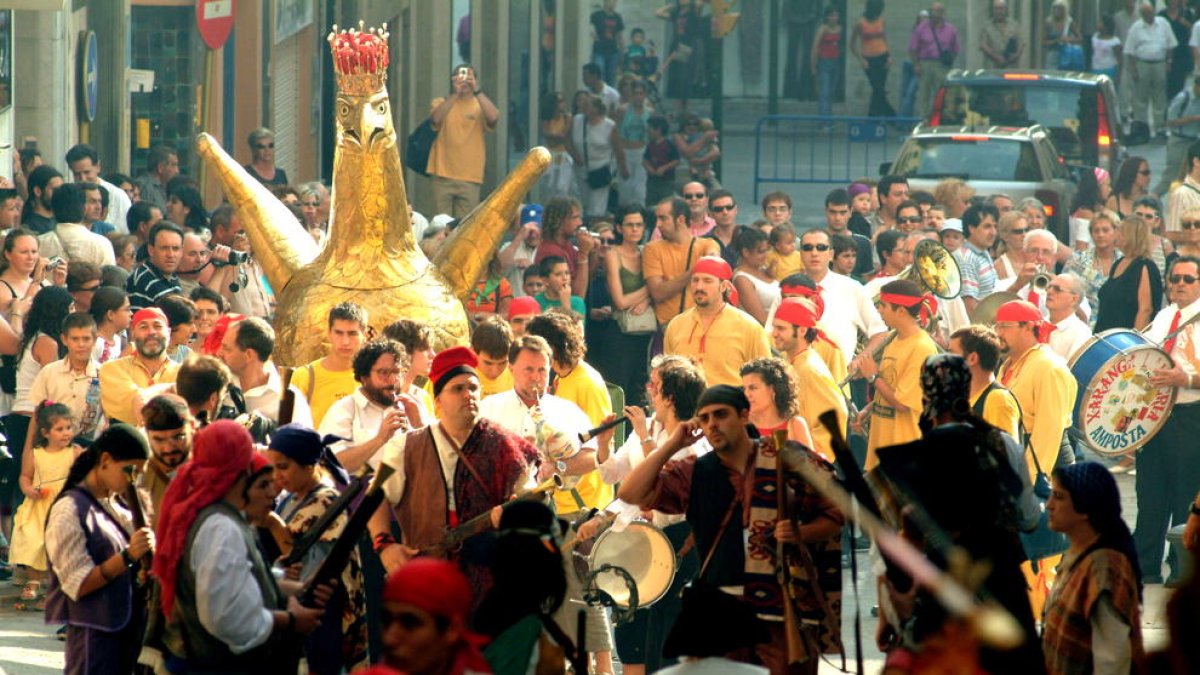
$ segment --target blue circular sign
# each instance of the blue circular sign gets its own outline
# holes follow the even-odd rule
[[[82,113],[87,122],[95,121],[98,95],[98,53],[97,40],[94,31],[87,31],[82,37],[80,61],[80,96]]]

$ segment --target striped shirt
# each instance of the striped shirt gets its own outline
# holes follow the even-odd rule
[[[980,300],[991,294],[995,289],[997,277],[993,260],[988,252],[977,248],[969,241],[964,241],[957,258],[959,264],[961,276],[961,295]]]
[[[154,305],[158,300],[167,295],[174,294],[183,294],[178,277],[165,275],[148,260],[136,267],[126,282],[126,291],[129,297],[131,311],[135,312],[140,309]]]

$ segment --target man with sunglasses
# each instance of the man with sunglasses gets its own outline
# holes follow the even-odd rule
[[[1188,171],[1181,184],[1176,187],[1169,193],[1165,226],[1168,238],[1174,243],[1181,243],[1180,232],[1184,229],[1182,225],[1183,215],[1189,211],[1200,208],[1200,139],[1188,146],[1186,159]]]
[[[1191,503],[1200,480],[1200,456],[1195,452],[1196,440],[1200,435],[1200,351],[1197,315],[1200,311],[1200,258],[1185,255],[1175,260],[1169,271],[1167,291],[1171,303],[1156,315],[1145,335],[1170,355],[1175,365],[1171,370],[1155,370],[1150,379],[1151,385],[1177,387],[1176,405],[1160,430],[1137,454],[1136,467],[1137,520],[1134,537],[1144,583],[1160,583],[1164,543],[1168,528],[1184,524],[1187,520]],[[1184,570],[1173,549],[1166,559],[1172,570],[1168,582],[1180,579]]]
[[[707,236],[716,225],[716,220],[708,213],[709,203],[708,191],[704,184],[696,181],[684,184],[681,194],[689,209],[688,226],[693,236],[702,237]]]
[[[1055,327],[1050,336],[1049,345],[1053,351],[1068,361],[1092,336],[1092,331],[1089,325],[1078,316],[1078,308],[1085,295],[1084,281],[1077,275],[1072,273],[1063,273],[1054,277],[1047,288],[1046,297],[1046,307],[1049,313],[1049,319]]]
[[[263,126],[252,131],[247,139],[252,155],[252,159],[250,163],[244,166],[248,173],[264,185],[290,185],[288,177],[284,169],[275,165],[275,137],[273,131]]]
[[[716,241],[720,248],[720,255],[732,267],[736,267],[738,254],[733,245],[734,234],[738,226],[737,222],[738,208],[732,193],[727,190],[721,189],[712,192],[709,198],[709,208],[716,226],[704,237]]]

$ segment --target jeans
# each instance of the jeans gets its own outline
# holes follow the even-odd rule
[[[839,81],[839,59],[822,59],[817,60],[818,106],[818,111],[820,116],[827,117],[832,116],[832,100]]]
[[[913,117],[914,109],[918,88],[919,80],[916,76],[912,61],[905,61],[902,68],[901,98],[899,116],[902,117]]]
[[[618,73],[618,69],[620,61],[620,52],[615,52],[610,54],[593,53],[591,61],[601,68],[604,81],[611,85],[615,86]]]
[[[869,106],[868,115],[874,117],[895,117],[895,111],[888,102],[887,97],[886,86],[888,71],[888,54],[883,54],[866,58],[867,63],[866,74],[872,90]]]

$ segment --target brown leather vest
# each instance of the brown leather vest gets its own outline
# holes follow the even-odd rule
[[[443,469],[432,434],[434,429],[432,425],[408,435],[405,442],[403,471],[405,476],[405,491],[394,511],[401,528],[403,545],[421,549],[441,542],[448,526],[448,501]]]

